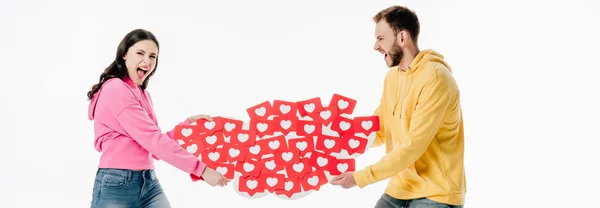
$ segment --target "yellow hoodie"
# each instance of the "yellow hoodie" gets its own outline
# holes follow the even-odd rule
[[[354,172],[354,178],[360,188],[379,181],[391,178],[385,193],[395,198],[402,199],[408,199],[426,197],[432,200],[444,203],[456,205],[463,204],[466,191],[465,173],[463,164],[464,152],[464,140],[462,116],[460,102],[459,89],[451,73],[451,69],[443,59],[442,55],[432,50],[424,50],[417,55],[405,72],[396,67],[392,67],[386,75],[380,105],[374,113],[380,117],[381,126],[372,147],[376,147],[385,144],[387,154],[379,161],[361,170]]]

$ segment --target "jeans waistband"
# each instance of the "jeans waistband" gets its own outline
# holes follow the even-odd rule
[[[138,180],[142,179],[149,180],[155,180],[157,179],[155,171],[151,169],[147,170],[131,170],[123,169],[103,168],[99,168],[97,172],[97,174],[107,174],[119,176],[126,178],[128,179],[126,180]]]

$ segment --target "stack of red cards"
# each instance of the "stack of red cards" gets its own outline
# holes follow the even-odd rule
[[[353,112],[357,101],[335,93],[328,105],[324,106],[319,97],[296,102],[277,100],[272,102],[266,101],[251,107],[246,110],[250,118],[249,124],[239,120],[216,116],[213,121],[201,120],[192,125],[178,125],[175,130],[175,137],[183,148],[201,158],[204,163],[231,179],[238,178],[235,182],[240,193],[245,193],[251,197],[259,193],[271,193],[291,199],[296,194],[319,190],[321,186],[328,183],[327,175],[338,175],[345,172],[355,170],[355,157],[365,152],[368,144],[379,129],[379,120],[378,116],[349,117]]]

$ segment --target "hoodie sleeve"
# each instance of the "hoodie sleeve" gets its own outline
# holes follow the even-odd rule
[[[133,139],[152,154],[179,169],[187,173],[200,177],[206,167],[206,165],[193,155],[184,149],[174,140],[167,135],[162,133],[160,129],[143,109],[139,102],[134,96],[131,90],[123,83],[113,82],[104,89],[104,95],[110,97],[112,102],[118,104],[121,108],[114,110],[115,117],[119,125],[119,131]]]
[[[418,99],[418,103],[412,117],[409,130],[405,135],[400,135],[395,132],[391,134],[394,136],[403,136],[405,142],[397,146],[376,163],[354,173],[354,177],[357,185],[361,188],[379,181],[387,179],[397,174],[421,157],[438,131],[445,117],[450,101],[455,96],[452,96],[455,92],[450,80],[444,77],[436,77],[425,84],[421,94]],[[393,129],[392,131],[398,131]]]
[[[380,129],[376,132],[376,136],[373,143],[372,143],[371,147],[378,147],[384,144],[385,142],[385,133],[383,119],[383,114],[381,109],[383,108],[381,103],[380,106],[378,106],[374,113],[374,115],[379,117]]]

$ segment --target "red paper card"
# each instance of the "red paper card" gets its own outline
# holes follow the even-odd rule
[[[271,153],[278,150],[284,150],[288,148],[288,145],[287,145],[285,136],[281,135],[280,136],[276,136],[271,138],[263,139],[256,142],[261,146],[261,149],[265,150],[264,154]]]
[[[332,130],[337,131],[342,138],[348,138],[354,136],[354,126],[353,128],[354,123],[353,119],[347,118],[340,116],[338,116],[333,120],[331,128]]]
[[[255,119],[250,121],[250,130],[254,130],[259,138],[261,138],[268,135],[273,135],[274,133],[274,125],[272,125],[272,119],[271,121],[264,119],[266,120],[261,120]]]
[[[266,151],[267,153],[267,149],[264,149],[264,148],[258,143],[252,146],[248,146],[248,151],[246,156],[246,160],[254,159],[255,160],[260,160],[264,154]]]
[[[365,116],[363,117],[355,117],[354,120],[354,129],[355,133],[364,133],[367,137],[373,132],[380,130],[380,121],[378,116]]]
[[[352,99],[338,94],[334,94],[330,102],[329,106],[333,107],[337,109],[338,115],[343,113],[348,114],[352,114],[356,105],[357,101],[353,99]]]
[[[231,144],[237,144],[245,146],[251,146],[255,145],[257,136],[256,135],[256,131],[252,130],[240,130],[232,134],[230,141]]]
[[[251,120],[267,120],[270,115],[273,115],[272,104],[268,101],[266,101],[251,107],[247,109],[247,112]]]
[[[322,134],[322,124],[314,121],[298,120],[297,125],[297,130],[296,132],[298,136],[318,136]]]
[[[314,140],[312,137],[302,137],[304,138],[299,138],[289,139],[288,142],[289,149],[292,150],[296,149],[296,150],[300,151],[300,156],[303,156],[310,152],[313,152],[315,147]]]
[[[286,178],[285,180],[284,189],[282,190],[277,190],[275,193],[278,195],[283,195],[289,197],[287,198],[291,198],[293,195],[294,194],[302,192],[302,188],[300,180],[302,179],[292,178]]]
[[[244,178],[240,177],[239,180],[238,188],[239,192],[245,192],[252,196],[257,193],[265,191],[264,184],[260,183],[260,178],[256,177],[249,176]]]
[[[298,111],[296,103],[287,101],[278,100],[274,100],[273,103],[273,109],[274,113],[273,114],[285,117],[290,117],[288,116],[296,117],[297,115],[297,111]]]
[[[204,143],[201,139],[194,139],[192,140],[187,142],[180,146],[185,149],[190,153],[198,157],[202,154],[201,153],[206,151],[207,149],[207,148]]]
[[[227,162],[228,154],[223,148],[218,148],[214,150],[209,150],[201,153],[202,162],[206,163],[207,164],[220,164],[225,163]],[[214,165],[209,167],[214,168]]]
[[[247,160],[243,162],[237,162],[236,165],[235,169],[236,171],[241,173],[243,177],[244,176],[252,176],[257,177],[259,176],[261,172],[261,168],[262,164],[259,162],[251,160]]]
[[[204,142],[207,148],[213,150],[222,145],[226,143],[223,135],[220,131],[218,132],[216,132],[212,135],[205,134],[199,137],[204,141]]]
[[[227,144],[223,146],[224,151],[227,153],[227,161],[231,163],[236,162],[241,162],[245,161],[247,153],[248,153],[248,148],[244,146],[238,145]]]
[[[274,152],[274,157],[276,158],[276,162],[285,166],[286,167],[293,164],[298,163],[300,160],[300,155],[299,150],[295,149],[290,149],[286,147],[278,150]]]
[[[342,146],[342,149],[345,149],[348,153],[350,155],[357,153],[362,154],[365,152],[367,146],[368,140],[363,138],[355,137],[351,137],[353,138],[343,139],[345,141]]]
[[[347,159],[337,159],[331,164],[327,170],[330,174],[331,175],[340,175],[343,173],[351,171],[355,171],[355,160],[354,158],[351,158]]]
[[[260,161],[262,162],[261,173],[259,174],[263,175],[261,174],[277,173],[277,172],[285,169],[285,166],[282,164],[277,162],[277,159],[274,157],[270,157],[268,158],[264,158]]]
[[[342,148],[342,144],[343,140],[341,138],[337,137],[328,136],[322,135],[324,136],[319,136],[316,141],[316,144],[315,149],[329,155],[329,154],[334,153],[340,153]]]
[[[261,183],[259,184],[264,184],[264,189],[268,191],[269,192],[273,193],[277,190],[281,190],[285,188],[285,175],[281,174],[262,174],[259,178]]]
[[[321,123],[326,126],[329,126],[332,122],[338,115],[336,108],[330,107],[324,107],[324,109],[317,114],[314,115],[313,118],[314,121]]]
[[[302,180],[302,186],[305,191],[313,190],[318,191],[322,185],[328,183],[326,176],[323,170],[317,170],[306,174]]]
[[[299,115],[303,117],[304,116],[311,116],[317,112],[319,112],[323,110],[323,106],[320,97],[316,97],[309,99],[305,100],[296,102],[298,110]]]
[[[293,116],[283,116],[275,117],[271,122],[274,126],[274,132],[280,132],[286,136],[289,132],[296,131],[296,128],[298,119],[295,115]]]
[[[223,132],[224,136],[229,137],[233,135],[233,133],[237,133],[238,131],[242,130],[243,122],[242,120],[230,119],[226,118],[222,118],[223,128]]]
[[[235,169],[233,164],[220,164],[216,166],[215,170],[220,173],[226,178],[229,179],[233,179],[234,177]]]
[[[214,117],[212,122],[204,119],[200,119],[196,121],[197,123],[197,125],[202,133],[206,133],[210,135],[211,135],[215,132],[220,131],[223,129],[223,125],[222,121],[220,117]]]
[[[176,125],[173,131],[174,135],[174,139],[180,139],[186,142],[190,141],[190,140],[198,138],[200,134],[200,129],[198,126],[194,125]]]
[[[314,151],[316,152],[312,152],[310,158],[310,165],[318,170],[325,170],[329,169],[329,166],[335,162],[336,158],[330,155],[325,154],[320,152]]]
[[[308,158],[305,158],[300,160],[300,162],[286,166],[286,171],[288,178],[292,178],[292,177],[300,179],[304,177],[305,174],[310,172],[312,171],[312,167]]]

